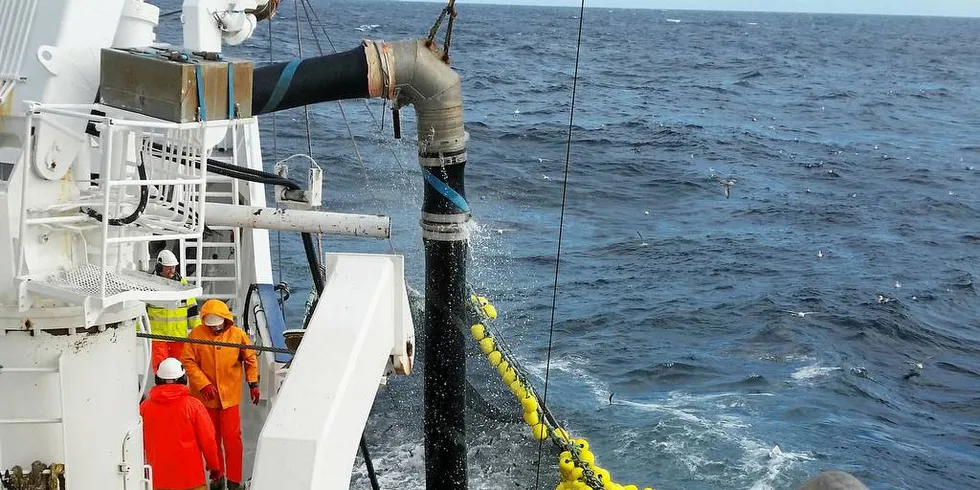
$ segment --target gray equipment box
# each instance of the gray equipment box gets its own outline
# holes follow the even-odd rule
[[[104,48],[101,52],[101,69],[100,100],[102,104],[177,123],[196,121],[251,117],[253,69],[252,61],[225,59],[209,54],[188,53],[173,49],[161,48],[127,49]],[[230,104],[235,111],[229,111]]]

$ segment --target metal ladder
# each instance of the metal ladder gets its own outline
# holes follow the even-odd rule
[[[63,368],[63,355],[58,357],[58,367],[8,367],[0,366],[0,376],[7,374],[56,374],[58,378],[58,384],[59,398],[61,409],[61,417],[45,418],[24,418],[0,419],[0,425],[23,425],[30,424],[34,425],[45,424],[56,424],[61,426],[62,446],[62,457],[65,457],[68,453],[66,444],[67,440],[65,421],[65,412],[66,408],[65,403],[64,381],[62,376]]]
[[[244,293],[240,278],[242,277],[241,251],[241,228],[226,226],[208,226],[207,230],[216,233],[206,234],[200,244],[199,252],[201,256],[195,261],[201,269],[199,276],[204,298],[226,301],[231,311],[237,311],[240,299]],[[239,180],[210,173],[207,178],[209,185],[205,192],[205,202],[239,205],[240,185]],[[243,140],[239,134],[240,128],[234,127],[230,129],[230,152],[211,157],[234,165],[241,165],[239,152],[235,150]],[[197,242],[192,239],[186,241],[186,246],[181,248],[183,254],[185,249],[197,246]],[[232,268],[234,274],[228,275]],[[233,286],[227,287],[230,282]]]
[[[62,455],[67,456],[68,451],[66,446],[67,438],[65,422],[66,411],[63,372],[63,354],[58,359],[58,367],[8,367],[0,366],[0,375],[9,374],[58,374],[58,387],[61,410],[61,416],[49,418],[26,418],[0,419],[0,425],[55,424],[60,425],[62,429]],[[144,490],[152,490],[152,469],[147,463],[142,466],[143,475],[140,479]],[[124,474],[130,470],[125,463],[125,447],[131,435],[129,432],[123,442],[123,454],[124,462],[119,465],[120,472]]]
[[[64,398],[64,385],[62,375],[62,361],[63,357],[59,355],[57,367],[25,367],[15,368],[0,366],[0,375],[9,374],[39,373],[43,374],[48,373],[58,374],[59,395],[61,404],[61,417],[47,418],[30,418],[8,419],[0,419],[0,425],[29,424],[60,424],[64,428],[65,409]],[[62,430],[63,442],[65,434]]]
[[[241,262],[240,227],[208,226],[209,231],[216,232],[205,237],[200,244],[200,257],[193,261],[200,269],[200,285],[206,298],[223,300],[234,310],[240,291]],[[207,190],[206,199],[211,202],[231,202],[232,198],[237,195],[238,182],[224,177],[209,176],[209,183],[216,187],[224,187],[231,190]],[[181,249],[183,254],[188,249],[198,247],[197,239],[189,239]],[[227,287],[228,283],[234,283],[234,288]],[[233,275],[227,275],[231,271],[233,266]],[[181,257],[181,264],[186,261]]]

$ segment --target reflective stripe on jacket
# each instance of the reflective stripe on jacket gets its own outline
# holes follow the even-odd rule
[[[206,410],[199,400],[191,397],[186,385],[168,384],[153,387],[149,392],[148,398],[140,404],[140,414],[143,420],[144,449],[147,462],[153,468],[153,485],[155,489],[191,489],[207,483],[202,462],[202,454],[208,468],[217,469],[220,465],[214,426]]]
[[[190,392],[196,397],[200,398],[207,408],[226,408],[238,405],[241,401],[243,364],[247,383],[258,382],[258,366],[255,350],[193,343],[186,343],[181,360],[189,380]],[[230,343],[250,345],[249,337],[242,329],[233,325],[216,334],[205,324],[193,329],[188,338]],[[219,391],[219,398],[215,400],[203,400],[200,389],[212,383]]]
[[[167,308],[148,305],[147,312],[150,322],[150,330],[152,334],[186,338],[189,331],[201,324],[196,299],[192,297],[183,302],[183,306],[175,308]],[[189,284],[185,278],[180,278],[181,284]]]

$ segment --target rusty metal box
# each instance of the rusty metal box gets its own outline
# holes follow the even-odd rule
[[[149,48],[142,50],[105,48],[101,53],[100,100],[102,104],[173,122],[189,122],[203,119],[213,120],[252,116],[253,62],[237,59],[217,59],[213,56],[204,57],[175,50]],[[234,116],[229,113],[229,92],[233,100]],[[200,99],[204,102],[204,110],[200,111]],[[198,80],[202,82],[200,92]],[[229,78],[229,66],[232,74]]]

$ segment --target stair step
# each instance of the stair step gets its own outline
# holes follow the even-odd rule
[[[62,418],[26,418],[22,419],[0,419],[0,425],[9,425],[32,424],[58,424],[62,423]]]
[[[15,368],[0,366],[0,374],[9,373],[58,373],[59,371],[57,367],[27,367]]]

